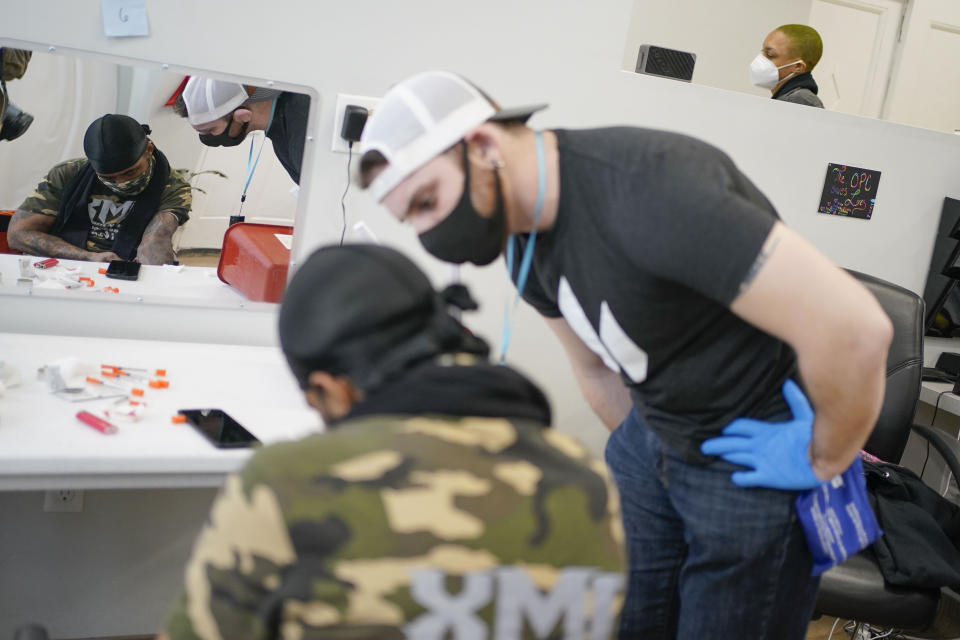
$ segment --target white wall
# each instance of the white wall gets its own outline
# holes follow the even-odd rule
[[[35,118],[30,128],[17,141],[0,143],[0,209],[16,209],[34,189],[40,180],[54,164],[83,154],[82,138],[87,127],[92,120],[113,109],[117,96],[116,65],[95,60],[70,58],[35,51],[24,77],[6,84],[12,101]]]
[[[329,152],[336,93],[380,96],[394,81],[427,68],[449,68],[469,76],[504,104],[549,101],[552,108],[533,119],[538,127],[632,124],[666,128],[697,135],[725,149],[771,198],[786,220],[836,261],[921,292],[943,196],[960,197],[960,138],[873,120],[819,111],[753,96],[622,72],[624,40],[634,4],[629,0],[586,2],[575,0],[490,0],[478,6],[440,0],[347,2],[277,1],[267,10],[237,11],[235,2],[178,0],[149,4],[150,38],[107,41],[102,35],[98,0],[18,3],[8,9],[0,26],[1,37],[172,65],[170,73],[184,73],[187,67],[309,87],[321,100],[311,119],[301,188],[295,254],[301,257],[317,246],[339,239],[340,211],[346,156]],[[560,348],[541,320],[525,307],[517,316],[511,359],[549,391],[560,427],[600,447],[606,434],[580,397]],[[872,221],[849,220],[815,213],[828,161],[883,170],[878,203]],[[381,239],[407,250],[439,283],[448,277],[449,269],[425,255],[411,234],[356,191],[346,198],[350,220],[365,219]],[[500,263],[485,269],[464,268],[463,278],[478,294],[484,312],[469,321],[481,334],[497,339],[503,305],[510,289]]]
[[[84,492],[84,510],[80,513],[43,513],[44,492],[0,492],[0,626],[0,639],[12,640],[15,628],[28,623],[43,623],[53,638],[105,637],[152,633],[159,629],[182,582],[182,570],[199,529],[206,518],[215,493],[213,489],[172,489],[164,490],[101,490]]]
[[[697,54],[693,82],[713,87],[745,92],[769,97],[769,91],[754,87],[749,83],[748,65],[760,51],[763,40],[773,29],[785,24],[809,22],[812,0],[729,0],[719,3],[714,0],[634,0],[623,53],[622,69],[631,71],[635,69],[639,45],[649,44],[691,52]]]

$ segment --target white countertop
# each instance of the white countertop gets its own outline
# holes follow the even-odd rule
[[[929,381],[923,381],[920,396],[920,401],[938,408],[938,411],[945,411],[955,415],[960,416],[960,396],[953,394],[951,390],[954,384]]]
[[[219,450],[210,444],[189,425],[171,423],[171,418],[179,409],[219,408],[227,412],[265,443],[297,438],[322,429],[318,414],[307,406],[280,352],[276,347],[224,345],[5,333],[0,333],[0,359],[20,370],[22,385],[0,392],[0,490],[219,486],[225,474],[237,470],[250,455],[250,450]],[[104,435],[75,419],[76,412],[111,406],[112,400],[71,403],[51,395],[36,370],[46,362],[70,356],[98,366],[105,363],[131,367],[166,368],[170,389],[145,389],[146,411],[138,422],[111,421],[120,428],[117,434]]]
[[[107,263],[63,260],[51,269],[34,269],[37,276],[31,285],[17,284],[20,277],[20,259],[28,259],[31,265],[43,258],[5,254],[0,254],[0,292],[13,293],[31,291],[31,295],[51,295],[69,299],[96,300],[106,301],[139,298],[148,301],[175,298],[182,303],[237,307],[249,302],[242,294],[218,278],[216,268],[166,265],[142,265],[137,281],[130,281],[108,278],[97,270],[107,268]],[[58,278],[77,274],[91,278],[95,286],[87,286],[86,282],[80,288],[68,289]],[[118,289],[117,293],[104,291],[105,286]]]

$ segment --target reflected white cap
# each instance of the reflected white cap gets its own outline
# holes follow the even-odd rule
[[[243,84],[194,76],[189,79],[183,91],[183,99],[188,113],[187,120],[192,125],[198,125],[205,124],[226,116],[246,101],[249,97]]]
[[[406,177],[460,140],[471,130],[485,121],[516,121],[525,123],[531,114],[548,106],[544,104],[512,109],[499,109],[476,87],[464,78],[452,73],[440,71],[430,71],[415,75],[400,82],[388,91],[373,110],[363,129],[359,148],[361,155],[373,149],[382,154],[389,163],[370,185],[367,191],[379,202]]]

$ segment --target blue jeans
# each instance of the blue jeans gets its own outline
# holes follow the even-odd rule
[[[618,484],[630,566],[627,592],[621,617],[620,638],[701,640],[705,639],[802,640],[810,619],[820,579],[810,578],[812,559],[794,509],[795,492],[740,488],[732,483],[730,476],[737,467],[719,459],[703,466],[687,463],[669,451],[658,437],[642,423],[635,408],[612,434],[606,447],[606,460]]]

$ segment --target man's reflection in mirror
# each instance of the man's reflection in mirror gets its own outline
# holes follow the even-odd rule
[[[811,73],[822,57],[823,45],[819,33],[810,26],[795,24],[788,24],[777,28],[768,35],[763,42],[761,51],[750,65],[750,77],[753,85],[770,90],[773,99],[820,108],[825,108],[818,96],[818,86]]]
[[[199,77],[190,77],[174,109],[199,132],[201,142],[208,146],[234,146],[240,144],[250,131],[262,130],[272,142],[275,154],[293,181],[299,184],[310,98],[306,95]]]
[[[136,260],[144,264],[176,263],[172,242],[173,232],[188,219],[192,201],[190,185],[170,166],[165,156],[148,136],[150,128],[125,115],[107,114],[96,120],[88,127],[83,140],[85,158],[72,159],[55,165],[16,211],[9,224],[8,241],[11,248],[32,255],[103,262],[119,259]]]

